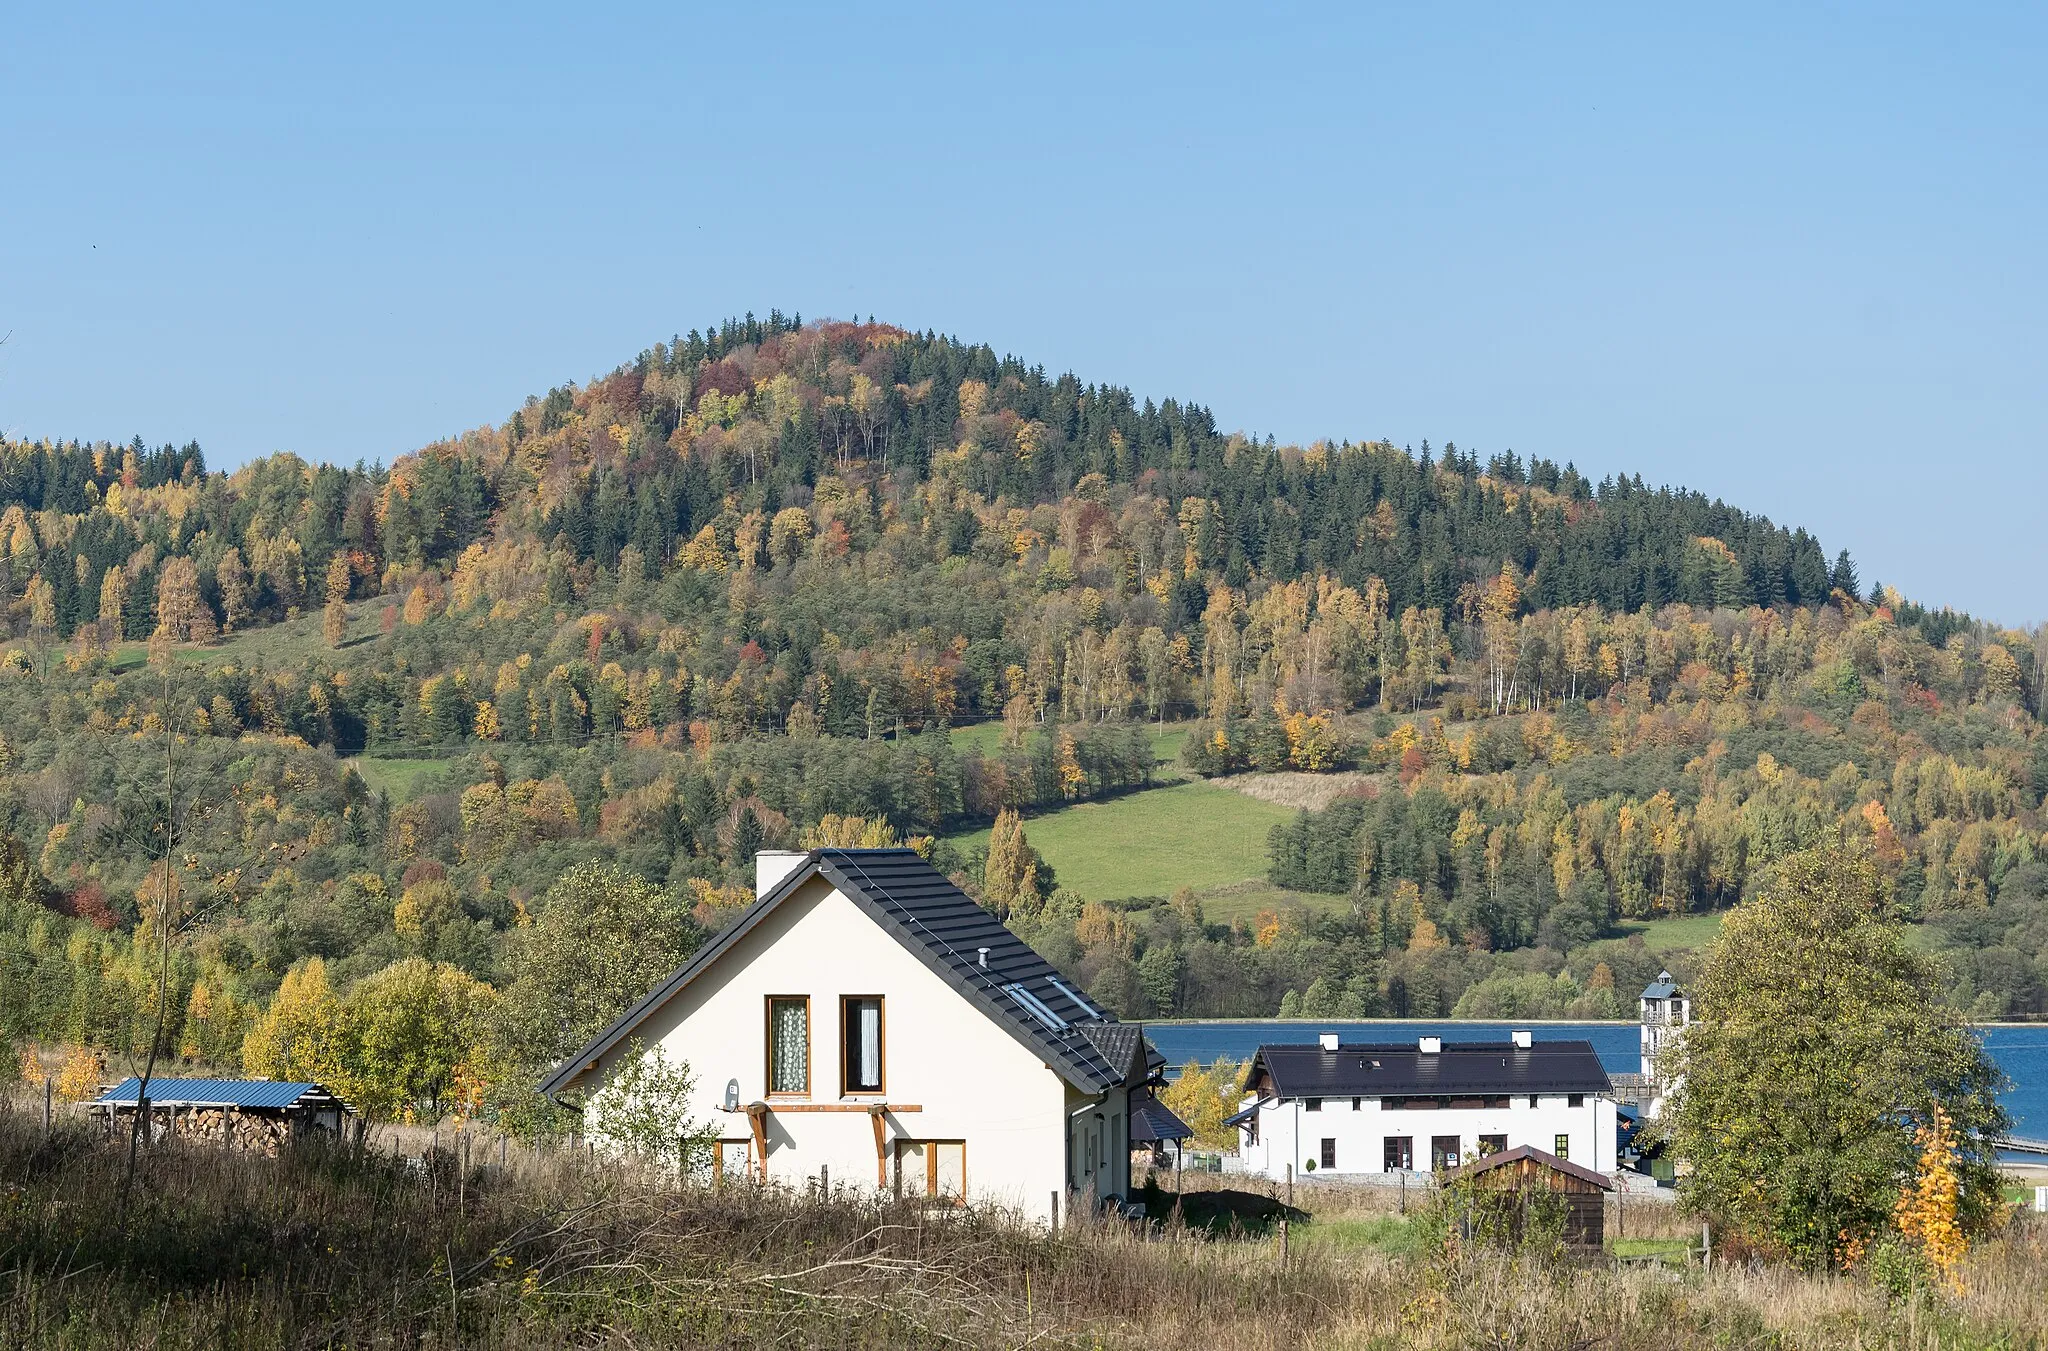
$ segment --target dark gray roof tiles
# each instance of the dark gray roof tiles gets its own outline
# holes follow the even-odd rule
[[[1317,1044],[1261,1046],[1247,1072],[1247,1090],[1263,1070],[1271,1080],[1271,1094],[1283,1098],[1374,1096],[1471,1096],[1525,1093],[1612,1093],[1612,1084],[1588,1040],[1537,1041],[1525,1049],[1510,1042],[1443,1042],[1441,1051],[1424,1052],[1414,1043],[1341,1045],[1331,1052]]]
[[[631,1035],[635,1028],[813,875],[823,876],[936,973],[1083,1092],[1100,1093],[1128,1082],[1139,1045],[1150,1049],[1137,1025],[1123,1025],[1060,976],[1053,966],[911,849],[817,849],[683,967],[562,1065],[541,1087],[550,1096],[563,1090],[583,1070]]]
[[[1082,1023],[1079,1030],[1109,1064],[1143,1077],[1150,1072],[1150,1058],[1140,1059],[1151,1048],[1139,1025],[1117,1022]]]

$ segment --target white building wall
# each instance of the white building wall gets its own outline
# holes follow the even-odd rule
[[[1569,1160],[1604,1173],[1617,1169],[1617,1114],[1614,1100],[1585,1094],[1580,1107],[1572,1108],[1566,1095],[1539,1095],[1533,1108],[1527,1095],[1515,1095],[1507,1108],[1387,1109],[1376,1096],[1363,1098],[1355,1110],[1351,1098],[1322,1098],[1320,1110],[1309,1110],[1305,1101],[1289,1099],[1261,1109],[1257,1143],[1245,1141],[1240,1149],[1247,1171],[1282,1180],[1291,1161],[1297,1177],[1384,1173],[1384,1141],[1389,1137],[1411,1137],[1413,1172],[1427,1172],[1431,1167],[1432,1137],[1458,1135],[1460,1158],[1477,1154],[1481,1135],[1506,1135],[1506,1149],[1527,1145],[1555,1154],[1556,1136],[1568,1136]],[[1323,1169],[1320,1143],[1326,1137],[1335,1141],[1336,1167]]]
[[[822,878],[812,878],[640,1026],[637,1039],[689,1064],[695,1079],[691,1116],[735,1143],[752,1138],[748,1116],[722,1110],[725,1085],[737,1079],[740,1103],[768,1102],[766,1175],[772,1180],[799,1185],[829,1169],[832,1183],[877,1186],[877,1154],[868,1103],[883,1101],[920,1108],[886,1115],[887,1185],[895,1186],[895,1139],[963,1141],[968,1200],[1008,1207],[1040,1220],[1051,1217],[1054,1193],[1120,1194],[1128,1190],[1126,1093],[1120,1088],[1099,1099],[1077,1094],[1031,1050],[968,1001]],[[770,995],[810,997],[811,1092],[796,1098],[767,1096],[766,1000]],[[841,1094],[841,996],[884,997],[884,1094]],[[611,1071],[625,1051],[622,1046],[576,1084],[583,1089]],[[748,1154],[737,1143],[726,1154],[735,1164]]]

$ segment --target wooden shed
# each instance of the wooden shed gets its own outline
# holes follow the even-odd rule
[[[148,1085],[149,1139],[183,1137],[224,1148],[273,1156],[290,1142],[319,1133],[341,1139],[352,1113],[347,1105],[317,1083],[262,1080],[155,1078]],[[131,1077],[86,1105],[109,1125],[132,1119],[138,1108],[139,1080]]]
[[[1604,1196],[1615,1189],[1615,1182],[1597,1172],[1526,1144],[1467,1162],[1448,1176],[1447,1181],[1465,1181],[1477,1192],[1522,1197],[1542,1193],[1558,1197],[1564,1204],[1564,1240],[1569,1246],[1598,1249],[1604,1246]],[[1518,1203],[1504,1212],[1511,1232],[1519,1236],[1528,1206]]]

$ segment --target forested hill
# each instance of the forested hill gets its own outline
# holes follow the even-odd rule
[[[931,333],[768,317],[678,339],[585,386],[554,389],[491,426],[372,467],[311,465],[286,454],[210,474],[197,447],[0,444],[0,1036],[126,1050],[150,1042],[166,935],[172,954],[164,1049],[199,1064],[328,1082],[378,1113],[498,1112],[532,1123],[538,1066],[569,1051],[737,912],[759,847],[914,841],[1099,1000],[1131,1016],[1609,1016],[1793,850],[1844,837],[1877,858],[1895,903],[1951,954],[1955,997],[1984,1016],[2048,1013],[2048,631],[2008,632],[1859,583],[1847,553],[1700,495],[1499,455],[1371,442],[1287,447],[1218,431],[1205,409],[1064,378]],[[396,1020],[434,1050],[397,1067],[323,1033]],[[1037,855],[1061,825],[1124,856],[1110,881]],[[1190,852],[1249,832],[1220,875],[1192,877]],[[182,865],[173,891],[161,860],[168,802]],[[175,932],[144,918],[176,895]]]
[[[206,473],[200,448],[11,443],[0,447],[10,593],[59,638],[112,614],[105,576],[118,566],[121,634],[140,639],[156,628],[156,585],[173,558],[191,558],[199,595],[219,622],[247,627],[324,599],[331,561],[345,559],[353,598],[389,589],[394,579],[450,564],[479,540],[535,540],[567,562],[613,568],[629,545],[652,574],[707,527],[730,546],[749,513],[813,507],[819,493],[860,492],[837,524],[848,548],[866,545],[888,515],[908,519],[955,554],[1036,544],[1007,530],[1006,511],[1079,499],[1065,555],[1119,530],[1108,509],[1145,501],[1153,525],[1116,542],[1146,578],[1170,576],[1173,617],[1184,623],[1207,606],[1206,575],[1233,585],[1329,572],[1354,586],[1379,577],[1393,606],[1452,607],[1462,589],[1512,565],[1530,606],[1812,605],[1856,584],[1845,552],[1830,566],[1817,540],[1688,491],[1645,487],[1639,476],[1590,483],[1571,466],[1422,446],[1419,453],[1380,442],[1284,448],[1221,432],[1200,405],[1144,400],[945,338],[874,324],[801,325],[771,314],[657,346],[604,378],[532,399],[503,424],[399,458],[389,470],[310,465],[280,454],[227,475]],[[1163,540],[1161,520],[1186,536]]]

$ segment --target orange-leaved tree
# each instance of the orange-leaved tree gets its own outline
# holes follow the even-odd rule
[[[1893,1217],[1901,1236],[1920,1251],[1933,1275],[1953,1293],[1962,1293],[1960,1268],[1970,1242],[1961,1217],[1961,1183],[1956,1165],[1957,1141],[1947,1112],[1936,1105],[1931,1122],[1916,1133],[1921,1152],[1915,1177],[1899,1194]]]

